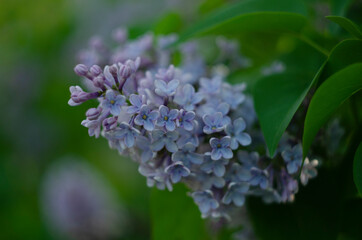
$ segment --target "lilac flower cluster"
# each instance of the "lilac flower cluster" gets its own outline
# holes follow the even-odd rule
[[[166,46],[177,39],[174,35],[154,39],[151,33],[134,40],[126,40],[127,33],[123,30],[116,33],[120,46],[112,51],[108,50],[97,58],[108,61],[103,68],[101,62],[91,57],[75,67],[75,72],[85,80],[90,92],[84,92],[80,86],[70,87],[71,97],[68,104],[75,106],[92,99],[97,99],[99,103],[97,107],[88,110],[82,125],[88,128],[89,135],[97,137],[101,135],[107,139],[111,148],[116,149],[123,155],[128,155],[139,164],[139,172],[146,177],[148,186],[171,190],[174,183],[183,182],[188,185],[192,192],[191,196],[199,207],[203,217],[214,216],[224,216],[235,207],[241,207],[244,203],[247,195],[261,196],[265,202],[282,202],[293,201],[295,193],[297,193],[299,172],[302,183],[306,184],[309,179],[316,176],[316,160],[307,161],[301,170],[302,156],[300,144],[288,140],[280,147],[278,155],[274,159],[250,150],[265,145],[260,139],[260,130],[255,128],[256,117],[250,97],[244,94],[245,84],[230,85],[225,80],[228,69],[223,63],[223,59],[231,54],[225,54],[226,48],[235,55],[235,43],[231,42],[229,48],[227,39],[218,40],[221,47],[221,54],[214,67],[207,67],[206,61],[198,52],[197,42],[186,43],[178,49],[181,54],[181,63],[176,68],[170,61],[175,50],[169,50]],[[236,61],[232,65],[240,67],[241,58],[234,56],[225,62]]]

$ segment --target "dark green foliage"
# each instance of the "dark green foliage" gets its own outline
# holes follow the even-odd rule
[[[175,186],[174,190],[171,192],[165,191],[161,191],[156,188],[152,190],[151,197],[151,205],[152,229],[152,238],[156,240],[167,240],[171,239],[178,240],[199,240],[208,239],[205,227],[204,222],[201,218],[201,214],[191,197],[187,196],[187,188],[180,184]]]

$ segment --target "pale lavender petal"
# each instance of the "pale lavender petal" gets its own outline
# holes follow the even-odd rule
[[[184,121],[189,120],[193,120],[195,117],[195,113],[191,111],[187,112],[183,117],[183,119]]]
[[[242,145],[245,146],[250,145],[252,140],[249,134],[245,133],[240,133],[240,134],[236,136],[237,141]]]
[[[159,114],[159,112],[155,110],[153,111],[151,111],[148,115],[148,117],[150,120],[154,120],[158,118]]]
[[[175,91],[179,84],[179,80],[173,79],[175,80],[171,80],[167,85],[167,88],[171,91]]]
[[[171,177],[172,182],[175,183],[179,182],[181,179],[181,175],[177,174],[172,174]]]
[[[214,132],[213,131],[210,126],[204,126],[203,130],[206,134],[210,134]]]
[[[197,164],[201,164],[203,161],[203,156],[201,154],[193,153],[189,153],[188,156],[189,159],[192,163]]]
[[[169,116],[168,114],[169,119],[174,120],[177,118],[179,111],[176,109],[172,109],[171,111],[170,109]]]
[[[236,139],[237,138],[232,137],[234,138],[231,138],[231,141],[230,148],[234,150],[238,148],[238,143]]]
[[[168,132],[167,134],[167,138],[168,138],[173,141],[174,141],[178,138],[179,134],[177,131],[172,131],[174,132]]]
[[[238,194],[234,196],[233,199],[234,204],[239,207],[243,206],[245,201],[245,196],[241,194]]]
[[[117,116],[121,113],[121,109],[120,106],[116,105],[112,105],[111,108],[111,114],[115,116]]]
[[[169,131],[174,131],[176,127],[176,126],[175,122],[171,121],[167,121],[165,125],[166,125],[166,129]]]
[[[193,128],[193,124],[189,122],[183,122],[183,128],[188,131],[191,131]]]
[[[219,160],[222,156],[222,155],[221,151],[217,149],[213,149],[211,153],[211,156],[212,160]]]
[[[144,125],[143,123],[144,128],[148,131],[153,131],[154,127],[154,125],[152,121],[148,120],[144,121]]]
[[[135,140],[134,136],[132,136],[134,135],[129,133],[127,134],[126,135],[126,136],[124,140],[126,146],[129,148],[133,147]]]
[[[226,103],[220,103],[222,104],[218,105],[217,110],[218,111],[222,113],[222,115],[226,115],[229,111],[230,109],[230,105]]]
[[[197,104],[201,102],[203,98],[203,94],[201,93],[196,93],[193,98],[193,104]]]
[[[137,113],[139,110],[139,108],[134,106],[129,106],[127,109],[127,113],[132,114]]]
[[[231,159],[233,156],[233,151],[232,153],[231,149],[227,148],[223,148],[219,150],[221,151],[223,157],[226,159]]]
[[[134,121],[136,125],[142,126],[144,122],[144,120],[141,115],[141,113],[135,117]]]
[[[234,122],[233,122],[235,134],[237,134],[243,131],[244,129],[245,131],[246,125],[245,121],[241,118],[237,118],[239,119],[234,120]]]
[[[166,145],[166,149],[170,152],[177,152],[178,148],[175,142],[171,141],[168,141],[164,144]]]
[[[159,108],[159,112],[161,117],[167,116],[169,111],[168,107],[167,107],[163,105],[162,104]]]
[[[216,164],[214,167],[214,171],[212,172],[214,172],[216,176],[221,177],[225,174],[225,166],[222,164]]]
[[[160,151],[165,145],[165,141],[164,143],[163,139],[161,139],[154,141],[151,145],[151,149],[154,151]]]
[[[161,90],[165,90],[167,87],[166,81],[165,83],[163,80],[155,80],[154,83],[155,87],[161,89]]]
[[[157,140],[163,138],[164,136],[164,131],[160,130],[156,130],[152,132],[152,136],[153,140]]]
[[[230,146],[231,140],[232,139],[228,136],[225,137],[224,137],[220,140],[220,144],[224,147],[226,147]]]
[[[132,105],[139,107],[143,106],[142,105],[142,97],[140,96],[141,95],[131,94],[129,98],[130,101]]]
[[[214,120],[212,116],[210,115],[204,115],[203,118],[204,123],[208,126],[214,125],[213,124],[213,120]]]
[[[220,142],[220,140],[216,138],[211,138],[210,140],[210,144],[212,148],[217,148],[217,146]]]
[[[145,163],[145,162],[149,161],[152,157],[153,155],[152,151],[148,150],[144,151],[143,150],[141,157],[141,161]]]

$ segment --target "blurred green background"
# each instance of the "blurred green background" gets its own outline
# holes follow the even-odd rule
[[[75,157],[87,162],[103,177],[109,186],[115,191],[127,223],[117,239],[150,239],[152,223],[150,219],[152,212],[150,208],[150,195],[155,193],[147,187],[145,178],[138,173],[136,164],[128,159],[120,157],[116,151],[111,151],[105,139],[90,138],[87,134],[87,129],[81,126],[80,122],[85,118],[84,113],[91,106],[88,102],[76,108],[68,106],[69,86],[78,84],[78,78],[73,72],[73,67],[77,63],[75,53],[85,47],[90,37],[96,34],[109,38],[112,29],[122,26],[129,27],[131,35],[135,36],[148,30],[159,32],[179,31],[204,14],[230,1],[224,0],[125,0],[121,1],[111,0],[104,1],[96,0],[32,0],[0,0],[0,104],[1,114],[0,137],[0,239],[64,239],[50,229],[42,212],[41,199],[42,183],[47,170],[52,164],[67,156]],[[319,1],[305,0],[310,7],[310,14],[322,34],[327,30],[327,21],[321,17],[328,14],[325,10],[343,15],[347,1]],[[177,191],[163,204],[171,206],[175,202],[180,204],[184,201],[177,196],[184,196],[184,192],[181,188],[182,195]],[[351,7],[349,15],[361,21],[361,13]],[[153,212],[153,215],[161,215],[155,220],[163,222],[169,217]],[[203,228],[201,220],[195,220],[195,224]],[[281,40],[278,45],[282,49],[287,48]],[[179,204],[179,215],[186,214]],[[269,215],[279,212],[278,208],[270,211]],[[334,2],[335,9],[325,7]],[[180,226],[181,231],[188,231],[186,226]],[[311,194],[319,190],[312,187]],[[200,214],[192,210],[191,216]],[[267,60],[254,58],[255,62]],[[249,57],[256,57],[250,50]],[[307,197],[305,201],[313,201]],[[354,211],[349,208],[345,211]]]
[[[136,164],[128,159],[121,158],[116,151],[111,151],[104,139],[89,138],[87,130],[79,123],[85,118],[84,113],[91,104],[85,104],[77,108],[68,107],[69,86],[78,84],[79,78],[72,72],[76,62],[76,52],[86,47],[90,37],[96,34],[109,38],[112,29],[122,26],[126,27],[131,26],[135,33],[145,31],[169,11],[183,12],[185,17],[191,15],[199,1],[127,0],[121,1],[73,0],[1,0],[0,5],[0,104],[2,113],[0,131],[0,239],[51,239],[56,237],[49,229],[44,219],[40,200],[41,188],[44,175],[51,164],[66,156],[77,157],[91,164],[117,193],[126,215],[127,227],[120,236],[123,239],[150,239],[149,198],[150,189],[146,185],[146,180],[138,173]]]

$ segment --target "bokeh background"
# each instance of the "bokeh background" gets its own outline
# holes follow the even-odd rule
[[[76,53],[81,49],[86,47],[90,37],[96,34],[108,38],[115,27],[129,27],[131,38],[150,30],[167,29],[166,21],[172,25],[172,29],[180,30],[204,14],[230,1],[224,0],[123,0],[119,1],[113,0],[0,0],[0,107],[1,113],[0,124],[0,239],[69,239],[64,229],[72,228],[65,223],[72,217],[62,213],[71,210],[64,210],[55,199],[62,191],[70,197],[64,201],[72,206],[78,219],[97,219],[101,222],[114,221],[119,223],[115,229],[102,228],[97,230],[98,237],[78,229],[93,227],[94,222],[70,230],[81,239],[150,239],[152,223],[150,219],[150,198],[151,190],[147,188],[145,179],[138,173],[136,164],[128,159],[120,157],[116,151],[111,151],[105,139],[89,138],[86,129],[79,124],[84,118],[84,112],[91,106],[86,103],[76,108],[68,106],[69,86],[77,84],[78,77],[72,72],[76,62]],[[311,16],[315,17],[317,27],[323,31],[329,27],[321,16],[328,15],[330,1],[306,1],[310,6]],[[351,9],[350,14],[356,18],[362,13]],[[109,215],[103,211],[116,212],[117,216]],[[173,195],[172,201],[177,202],[177,195]],[[84,206],[84,202],[89,202],[89,206]]]
[[[111,151],[104,139],[89,138],[86,128],[80,125],[86,109],[90,107],[85,104],[76,109],[68,106],[69,86],[77,84],[78,78],[72,70],[76,63],[76,52],[87,47],[89,38],[97,34],[109,39],[112,29],[122,26],[130,27],[132,35],[136,35],[154,27],[160,19],[170,13],[182,13],[186,19],[194,15],[200,1],[191,0],[181,1],[158,0],[154,1],[142,0],[103,1],[93,0],[36,0],[32,1],[2,0],[0,4],[0,94],[1,98],[0,157],[0,239],[64,239],[44,215],[44,203],[42,195],[46,188],[62,188],[62,183],[56,182],[51,186],[44,186],[50,168],[60,168],[60,172],[74,169],[68,161],[83,163],[100,177],[104,183],[114,194],[121,211],[120,233],[117,238],[124,239],[150,239],[149,198],[150,191],[147,187],[145,179],[138,173],[136,164],[128,159],[121,158],[116,151]],[[59,176],[64,185],[68,176]]]

